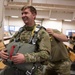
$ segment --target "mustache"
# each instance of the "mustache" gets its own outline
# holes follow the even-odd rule
[[[28,17],[22,17],[23,20],[28,20]]]

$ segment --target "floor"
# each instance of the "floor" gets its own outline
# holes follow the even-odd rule
[[[71,75],[75,75],[75,71],[71,71]]]

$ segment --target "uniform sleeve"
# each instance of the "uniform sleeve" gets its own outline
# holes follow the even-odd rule
[[[29,54],[30,53],[26,54],[25,55],[25,59],[26,61],[24,62],[40,62],[48,60],[50,58],[51,46],[49,35],[43,28],[42,30],[40,30],[38,34],[38,38],[39,42],[38,41],[39,49],[38,48],[39,51],[35,53],[34,52]]]

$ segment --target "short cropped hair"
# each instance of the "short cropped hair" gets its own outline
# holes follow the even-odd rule
[[[26,9],[30,9],[30,12],[33,14],[37,15],[37,10],[32,6],[23,6],[21,10],[22,11]]]

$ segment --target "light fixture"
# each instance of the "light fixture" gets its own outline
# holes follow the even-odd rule
[[[56,20],[58,19],[52,18],[49,19],[52,20]]]
[[[69,21],[69,22],[73,20],[68,19],[64,19],[64,21]]]
[[[19,16],[10,16],[13,18],[19,18]]]

